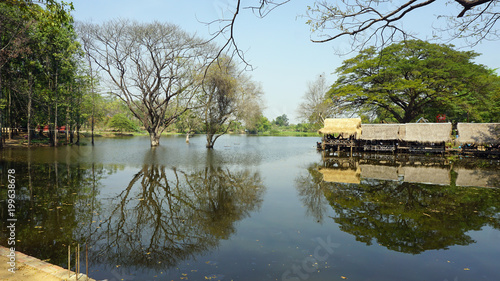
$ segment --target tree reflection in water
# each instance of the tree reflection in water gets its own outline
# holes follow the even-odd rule
[[[308,175],[296,179],[296,184],[301,200],[306,207],[308,214],[320,222],[324,221],[329,205],[336,213],[331,218],[338,224],[341,230],[355,236],[357,241],[370,245],[375,242],[391,250],[407,253],[418,254],[428,250],[445,249],[454,245],[467,245],[475,242],[466,232],[473,230],[480,230],[484,225],[500,229],[500,188],[461,187],[456,185],[456,181],[452,180],[449,185],[441,185],[406,182],[402,180],[385,180],[364,178],[361,172],[359,184],[325,181],[321,165],[314,164],[308,167]],[[329,168],[333,172],[342,173],[346,171],[355,172],[353,167],[343,168],[340,164]],[[448,170],[452,179],[456,179],[456,172]]]
[[[261,206],[264,188],[259,174],[248,170],[236,171],[210,165],[202,169],[189,172],[156,164],[144,164],[142,168],[136,173],[126,188],[114,198],[110,199],[108,205],[96,219],[102,221],[99,228],[95,228],[89,239],[95,242],[92,256],[96,257],[95,262],[137,267],[158,268],[173,267],[181,261],[189,259],[217,247],[221,239],[228,239],[235,231],[234,223],[249,216],[250,212],[257,210]]]

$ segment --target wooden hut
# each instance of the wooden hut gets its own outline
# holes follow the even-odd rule
[[[458,140],[462,148],[462,153],[487,154],[495,154],[500,155],[500,123],[457,123],[458,135]]]
[[[478,145],[493,144],[500,144],[500,123],[458,123],[457,126],[459,136],[458,141],[462,144],[474,144]]]
[[[332,149],[337,148],[335,149],[339,150],[346,147],[352,148],[356,145],[355,140],[359,139],[361,135],[361,118],[337,118],[335,119],[325,119],[324,123],[324,127],[319,130],[318,129],[318,133],[323,135],[321,146],[321,149],[326,150]]]
[[[399,138],[399,132],[401,125],[399,124],[362,124],[361,129],[361,145],[365,151],[395,151],[397,147],[397,142]]]
[[[408,123],[406,124],[401,124],[399,130],[399,139],[403,142],[397,149],[403,150],[407,150],[410,152],[445,152],[446,142],[451,142],[452,124],[450,123]]]

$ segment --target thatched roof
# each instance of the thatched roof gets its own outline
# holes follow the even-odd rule
[[[360,182],[360,169],[358,168],[357,170],[351,169],[335,169],[325,168],[321,168],[320,167],[319,172],[323,174],[323,180],[326,182],[349,183],[359,184]]]
[[[361,164],[360,166],[361,172],[361,176],[362,178],[371,179],[386,180],[397,181],[398,179],[398,167],[389,166],[375,165],[365,164]]]
[[[395,140],[399,139],[399,132],[400,124],[362,124],[361,127],[362,132],[361,137],[362,140]]]
[[[456,186],[463,186],[482,187],[491,188],[500,187],[500,172],[492,170],[475,170],[460,168],[455,170],[458,174],[456,181]]]
[[[500,143],[500,123],[458,123],[457,126],[459,136],[458,140],[461,144],[468,143],[482,144],[487,143],[496,144]]]
[[[432,142],[447,142],[451,140],[452,127],[452,123],[409,123],[405,124],[401,124],[399,134],[401,139],[405,141]]]
[[[355,135],[358,139],[361,135],[361,118],[336,118],[334,119],[325,119],[324,124],[324,128],[320,129],[317,133],[324,134],[334,134]]]
[[[399,173],[404,175],[404,182],[418,183],[422,183],[440,185],[449,185],[451,181],[450,171],[448,169],[435,167],[418,167],[406,166],[399,169]]]

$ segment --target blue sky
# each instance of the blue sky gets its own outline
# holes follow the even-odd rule
[[[311,33],[305,18],[300,17],[314,1],[306,1],[292,0],[291,2],[276,9],[264,19],[257,18],[248,10],[242,11],[235,30],[237,43],[242,50],[246,51],[245,57],[255,69],[250,73],[253,79],[261,84],[264,92],[264,100],[267,107],[263,114],[271,120],[285,113],[292,123],[298,123],[296,116],[296,109],[306,91],[308,81],[314,81],[319,74],[325,73],[329,83],[333,83],[336,77],[333,73],[342,61],[353,56],[341,57],[335,54],[335,48],[348,49],[349,45],[345,39],[319,44],[310,42]],[[116,18],[127,18],[145,22],[156,20],[176,24],[190,32],[196,32],[200,37],[210,38],[209,29],[203,22],[208,22],[219,18],[235,5],[235,0],[86,0],[72,0],[75,10],[72,14],[77,21],[91,21],[97,23]],[[406,19],[404,25],[421,34],[431,35],[429,28],[437,23],[434,14],[440,7],[432,6]],[[486,41],[472,49],[482,54],[476,61],[491,68],[500,68],[500,59],[497,48],[500,42],[490,42]],[[248,5],[258,1],[242,1]],[[463,42],[451,42],[459,47]],[[469,47],[459,50],[469,50]]]

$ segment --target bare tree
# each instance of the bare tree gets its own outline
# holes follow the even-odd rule
[[[148,23],[139,23],[127,20],[113,20],[100,25],[88,23],[80,25],[78,29],[83,43],[87,45],[88,54],[106,75],[113,87],[117,89],[116,95],[125,102],[133,114],[140,120],[150,136],[150,142],[152,147],[158,146],[161,133],[176,120],[178,116],[187,110],[199,84],[195,78],[195,73],[202,68],[206,58],[205,46],[200,39],[183,31],[177,26],[158,22]]]
[[[333,100],[326,98],[326,94],[330,88],[326,80],[324,72],[323,74],[319,75],[316,80],[312,82],[308,82],[307,90],[303,97],[303,102],[300,103],[297,110],[298,117],[302,120],[309,123],[314,124],[318,124],[322,125],[324,118],[333,117],[336,113],[337,109]]]
[[[403,28],[401,23],[409,14],[435,4],[436,0],[409,0],[396,4],[389,0],[373,1],[369,0],[347,1],[349,0],[334,1],[321,0],[309,8],[307,14],[312,31],[319,34],[318,38],[311,41],[322,43],[331,41],[341,37],[350,37],[354,51],[366,48],[367,44],[381,46],[401,39],[416,38],[407,28]],[[448,27],[438,31],[447,31],[451,33],[451,39],[469,36],[476,38],[469,42],[473,45],[484,39],[498,39],[498,34],[494,27],[500,16],[498,9],[498,1],[492,0],[448,0],[449,10],[457,7],[462,10],[456,16],[437,16],[447,18]]]
[[[248,67],[252,68],[250,64],[245,60],[243,51],[238,46],[234,29],[238,16],[242,10],[251,10],[258,18],[263,18],[268,15],[271,11],[280,6],[289,2],[291,0],[281,0],[277,1],[269,0],[258,0],[254,5],[242,6],[241,0],[237,0],[234,6],[220,7],[224,10],[227,10],[227,14],[231,15],[228,17],[222,17],[213,21],[206,23],[208,27],[216,26],[215,30],[212,34],[212,38],[208,41],[212,41],[219,37],[223,37],[226,41],[222,47],[220,48],[216,58],[220,57],[224,54],[232,53],[230,57],[238,56],[246,65]]]
[[[253,81],[249,75],[240,75],[239,80],[239,90],[244,94],[239,97],[238,106],[238,120],[243,121],[246,128],[254,128],[257,123],[260,119],[263,114],[265,107],[263,100],[262,101],[263,92],[262,88],[260,84]]]
[[[389,43],[403,39],[411,38],[416,39],[416,35],[400,24],[408,15],[439,2],[435,0],[408,0],[395,3],[391,0],[358,0],[354,1],[346,0],[333,1],[329,0],[314,1],[307,11],[296,11],[299,13],[304,12],[313,33],[319,34],[317,38],[311,41],[321,43],[328,42],[343,37],[350,37],[353,51],[361,50],[371,45],[383,46]],[[450,40],[457,38],[467,38],[470,45],[474,45],[484,40],[498,40],[500,35],[495,28],[496,23],[500,17],[498,9],[499,1],[493,0],[448,0],[446,11],[453,11],[457,9],[456,15],[443,15],[444,11],[439,11],[437,18],[446,18],[447,26],[443,28],[434,28],[438,31],[451,33]],[[233,8],[228,8],[230,16],[218,19],[209,23],[209,25],[219,25],[214,37],[224,36],[226,43],[221,50],[233,49],[244,61],[243,54],[238,47],[234,30],[238,17],[243,10],[251,10],[256,16],[261,18],[266,16],[274,9],[289,2],[289,0],[276,1],[268,0],[254,0],[242,7],[242,0],[237,0]]]

